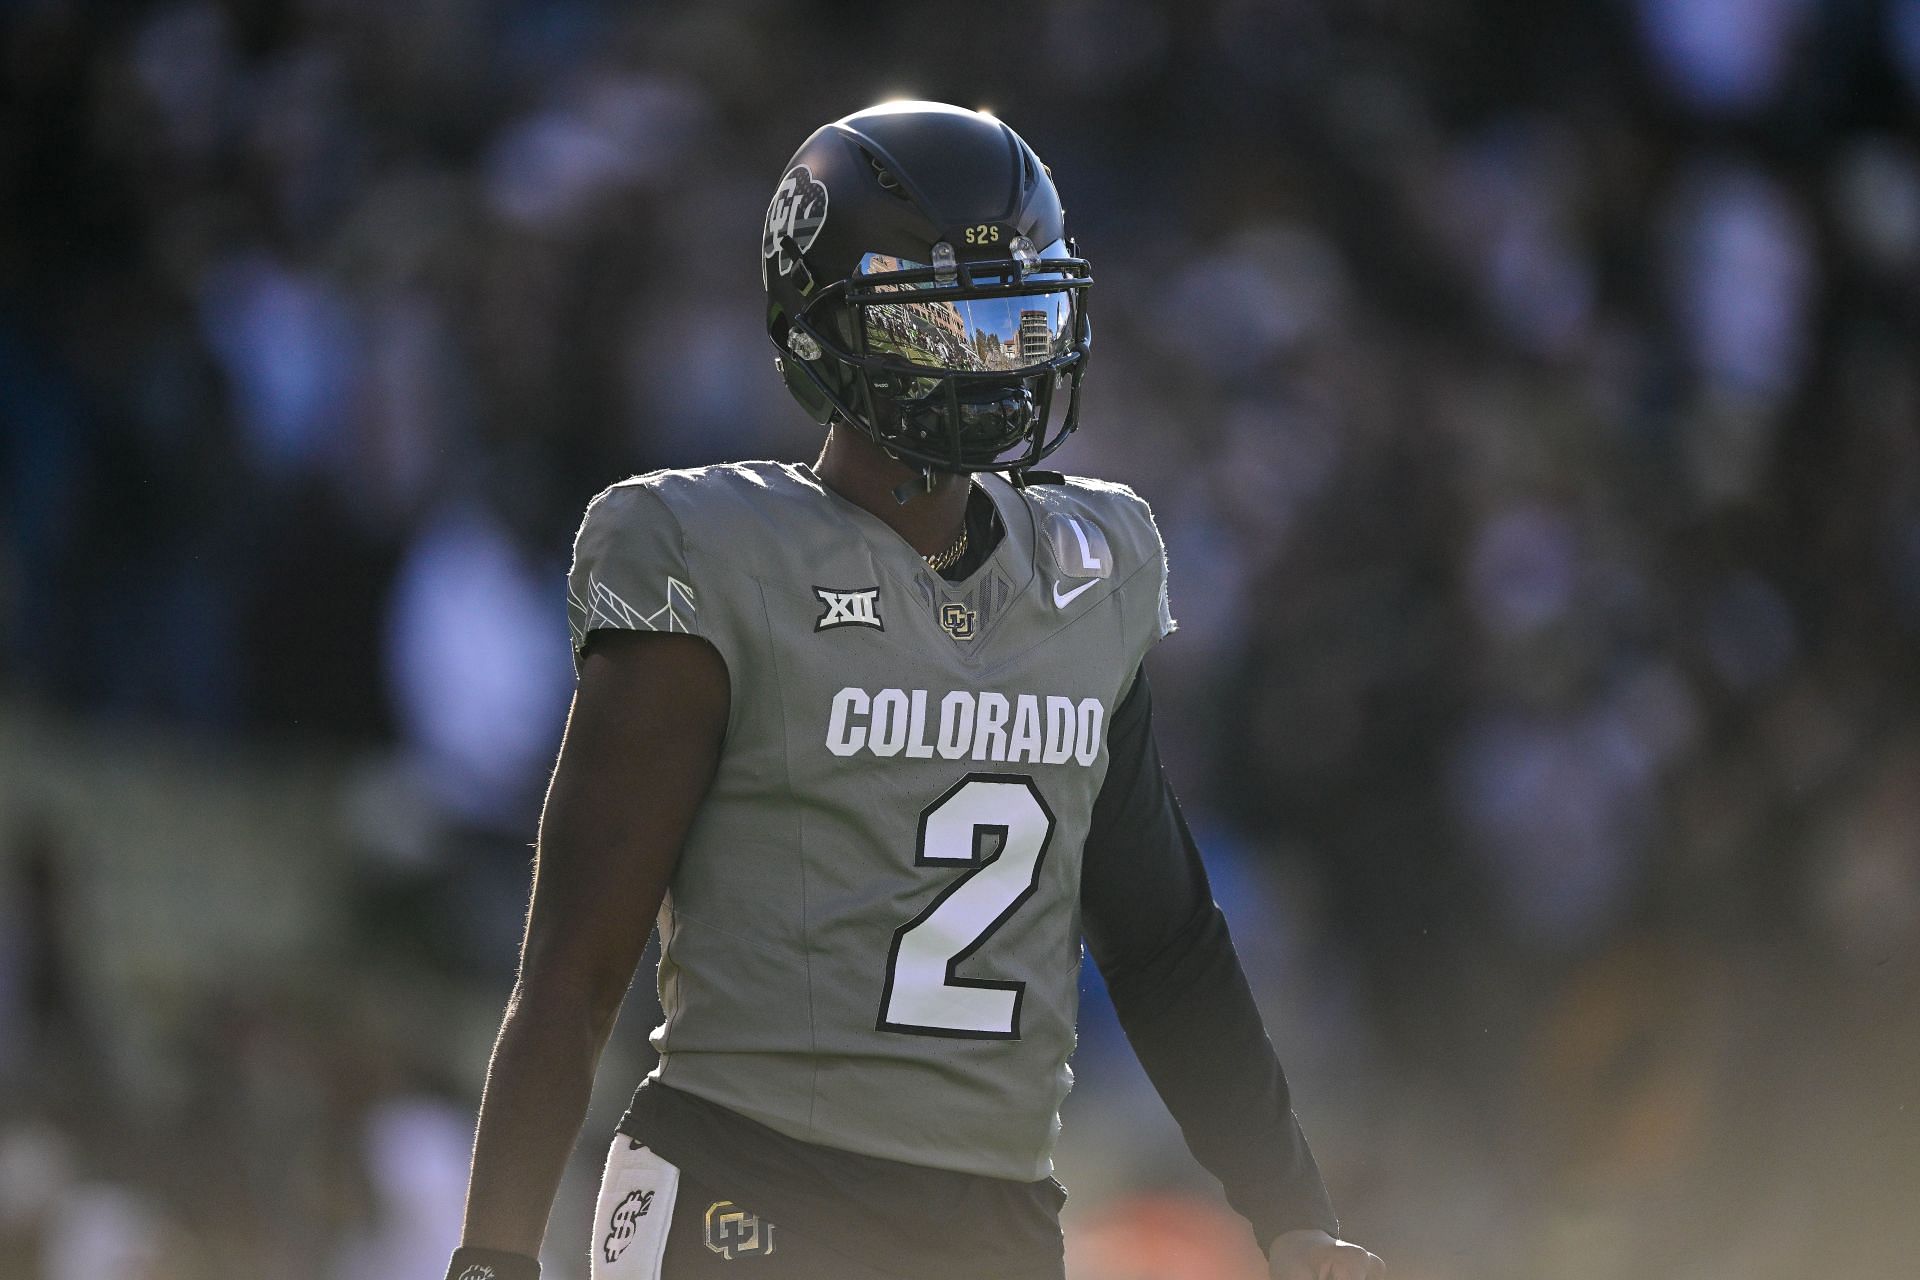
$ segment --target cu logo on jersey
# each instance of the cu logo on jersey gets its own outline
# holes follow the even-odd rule
[[[711,1203],[706,1212],[706,1248],[730,1261],[738,1257],[770,1255],[775,1251],[774,1224],[761,1220],[758,1215],[742,1210],[730,1200]]]
[[[769,206],[763,233],[763,284],[766,276],[766,261],[775,262],[779,274],[785,276],[791,272],[797,261],[790,253],[785,240],[789,238],[801,254],[812,246],[826,219],[829,200],[827,187],[815,178],[805,164],[792,166],[783,178]]]
[[[971,640],[975,634],[976,612],[962,603],[949,601],[942,604],[938,616],[941,627],[956,641]]]
[[[878,587],[842,591],[815,586],[813,590],[826,609],[814,624],[815,632],[847,626],[861,626],[884,630],[877,606]]]
[[[610,1265],[618,1261],[636,1235],[639,1221],[650,1211],[654,1193],[651,1189],[631,1191],[616,1207],[611,1217],[608,1235],[603,1245],[603,1254],[606,1262]]]
[[[468,1267],[460,1273],[456,1280],[495,1280],[496,1273],[491,1267],[477,1264]]]

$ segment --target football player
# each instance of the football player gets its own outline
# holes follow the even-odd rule
[[[1061,1187],[1049,1176],[1074,1035],[1082,937],[1102,970],[1130,1041],[1194,1151],[1250,1223],[1280,1280],[1370,1280],[1385,1273],[1379,1258],[1344,1241],[1273,1051],[1155,748],[1144,653],[1171,630],[1163,547],[1146,504],[1125,487],[1035,469],[1076,427],[1090,344],[1090,265],[1076,252],[1050,172],[1015,132],[991,116],[934,103],[895,103],[856,113],[814,132],[784,170],[765,217],[760,260],[778,372],[827,437],[814,465],[755,462],[643,475],[608,488],[587,508],[568,587],[578,686],[543,815],[520,973],[494,1051],[478,1125],[464,1234],[450,1280],[531,1279],[555,1191],[585,1109],[597,1062],[656,915],[661,938],[659,1064],[639,1089],[608,1154],[592,1244],[592,1275],[603,1280],[686,1280],[699,1276],[1059,1280]]]

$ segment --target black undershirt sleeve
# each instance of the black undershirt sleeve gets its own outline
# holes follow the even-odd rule
[[[1161,765],[1152,732],[1150,691],[1142,668],[1108,729],[1109,770],[1095,804],[1084,857],[1081,897],[1084,933],[1131,1046],[1197,1159],[1222,1183],[1230,1204],[1250,1221],[1263,1249],[1285,1231],[1317,1227],[1337,1237],[1338,1226],[1326,1188],[1292,1109],[1289,1087],[1212,894],[1201,860]]]

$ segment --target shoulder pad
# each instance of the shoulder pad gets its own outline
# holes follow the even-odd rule
[[[1062,485],[1066,483],[1066,478],[1062,472],[1029,469],[1025,471],[1012,473],[1009,479],[1016,487],[1024,488],[1036,485]]]

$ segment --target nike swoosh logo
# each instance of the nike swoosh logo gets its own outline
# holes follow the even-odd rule
[[[1076,598],[1096,584],[1098,580],[1094,579],[1083,583],[1074,589],[1063,594],[1058,583],[1054,584],[1052,590],[1053,600],[1057,608],[1064,608]]]

